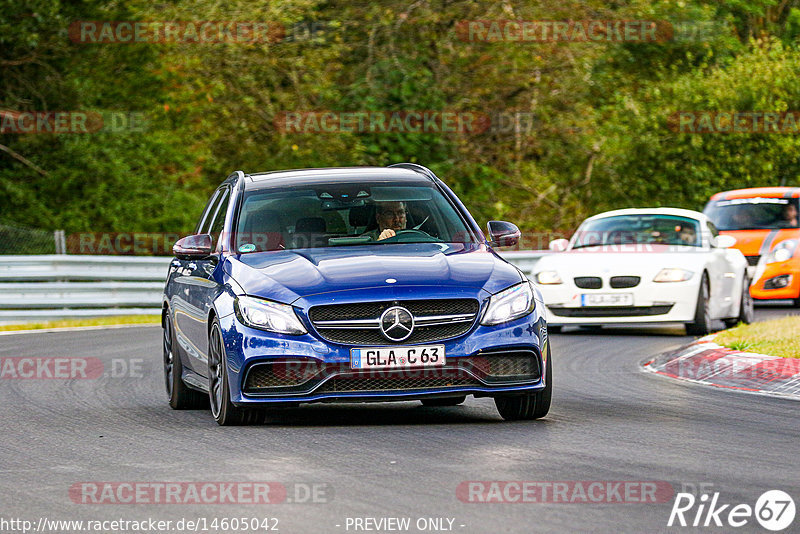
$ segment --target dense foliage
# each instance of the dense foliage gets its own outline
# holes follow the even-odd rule
[[[249,171],[318,166],[379,165],[408,160],[430,166],[461,196],[482,224],[490,218],[509,219],[527,230],[572,229],[584,216],[613,207],[666,205],[699,209],[715,191],[757,185],[800,185],[800,134],[679,134],[670,128],[670,116],[680,110],[757,111],[800,111],[800,0],[569,1],[558,3],[431,0],[366,2],[329,0],[148,2],[143,1],[0,0],[0,110],[25,111],[70,110],[143,114],[147,128],[59,135],[0,133],[0,223],[71,232],[189,232],[210,191],[235,168]],[[456,133],[285,132],[276,126],[283,112],[324,110],[374,112],[435,110],[482,113],[506,120],[506,127]],[[69,39],[70,23],[81,21],[268,21],[285,29],[282,37],[266,43],[80,43]],[[672,38],[655,43],[474,41],[464,37],[462,20],[667,20],[674,30]]]

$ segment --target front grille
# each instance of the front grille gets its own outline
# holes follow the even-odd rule
[[[342,344],[370,346],[427,343],[457,337],[469,331],[477,316],[479,308],[478,300],[473,299],[439,299],[433,300],[390,301],[314,306],[309,311],[309,318],[320,336],[329,341]],[[417,320],[431,316],[468,315],[469,319],[464,321],[437,325],[416,326],[410,337],[400,342],[391,341],[384,337],[378,328],[346,328],[328,327],[320,325],[321,321],[377,320],[385,310],[394,306],[401,306],[409,310]]]
[[[602,279],[598,277],[575,277],[574,282],[577,287],[584,289],[600,289],[602,286]]]
[[[507,382],[513,379],[518,380],[527,380],[538,379],[540,375],[539,359],[533,351],[510,351],[508,352],[489,353],[459,359],[459,365],[479,373],[482,378],[488,382]]]
[[[315,392],[398,390],[471,385],[478,386],[483,382],[490,384],[528,382],[540,379],[540,365],[537,353],[532,350],[509,350],[464,357],[448,357],[445,365],[437,368],[352,370],[348,362],[326,363],[311,359],[280,360],[269,362],[255,363],[247,373],[243,390],[247,394],[285,394],[310,392],[316,386],[324,382]]]
[[[329,329],[318,329],[321,336],[329,341],[342,344],[371,346],[380,345],[412,344],[432,342],[459,336],[467,332],[471,326],[472,322],[467,323],[457,323],[448,325],[425,327],[416,327],[410,337],[400,342],[392,342],[387,339],[377,330]]]
[[[257,390],[278,387],[293,387],[304,383],[318,375],[325,368],[324,364],[311,360],[294,360],[290,361],[280,361],[256,364],[249,370],[245,383],[245,390]]]
[[[613,288],[631,288],[637,286],[640,282],[640,277],[636,276],[615,276],[610,278],[610,286]]]
[[[758,264],[760,257],[759,255],[753,255],[751,256],[745,256],[745,257],[747,261],[750,266],[755,266]]]
[[[674,305],[670,304],[668,305],[629,307],[582,307],[578,308],[556,307],[550,307],[549,310],[555,315],[563,317],[591,318],[596,317],[622,317],[651,316],[667,314]]]

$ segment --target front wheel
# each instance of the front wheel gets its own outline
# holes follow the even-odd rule
[[[170,407],[176,410],[195,409],[207,408],[208,402],[204,394],[188,387],[182,380],[183,369],[180,356],[176,351],[175,337],[172,320],[168,310],[164,314],[163,329],[163,366],[167,396]]]
[[[686,334],[703,336],[709,334],[712,329],[712,324],[709,305],[710,293],[708,276],[704,271],[701,281],[697,299],[695,316],[693,322],[686,325]]]
[[[208,358],[209,399],[212,415],[217,423],[221,426],[227,426],[258,423],[263,421],[263,413],[255,410],[245,410],[234,405],[231,400],[223,337],[218,321],[214,319],[209,337]]]
[[[542,418],[549,412],[552,394],[552,360],[549,343],[548,342],[547,353],[547,358],[545,376],[545,388],[532,394],[516,396],[507,396],[495,397],[496,408],[503,419],[507,421],[518,420],[530,420]]]

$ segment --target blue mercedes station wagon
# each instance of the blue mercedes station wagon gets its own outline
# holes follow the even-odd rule
[[[213,193],[194,232],[176,243],[163,298],[163,360],[169,405],[175,409],[209,408],[219,425],[261,422],[267,408],[317,402],[421,401],[425,406],[456,406],[468,397],[493,397],[500,415],[506,420],[535,419],[547,415],[551,403],[552,371],[544,307],[539,291],[518,268],[499,257],[494,248],[517,244],[520,234],[515,224],[499,221],[488,222],[488,240],[460,200],[432,171],[420,165],[405,163],[384,168],[370,167],[312,169],[246,174],[237,170]]]

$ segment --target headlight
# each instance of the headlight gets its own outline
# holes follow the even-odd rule
[[[657,274],[653,280],[655,282],[680,282],[690,280],[694,272],[683,269],[677,268],[664,268]]]
[[[481,324],[489,326],[511,321],[522,317],[532,312],[535,307],[534,291],[530,283],[526,281],[491,296],[490,300],[483,318]]]
[[[543,271],[536,274],[536,279],[537,283],[544,285],[552,285],[564,283],[556,271]]]
[[[766,263],[773,263],[787,261],[793,256],[798,244],[798,240],[794,239],[788,239],[779,243],[766,257]]]
[[[237,316],[242,323],[251,327],[284,334],[298,335],[307,333],[306,329],[297,317],[291,306],[245,296],[238,296],[235,301],[235,307]]]

